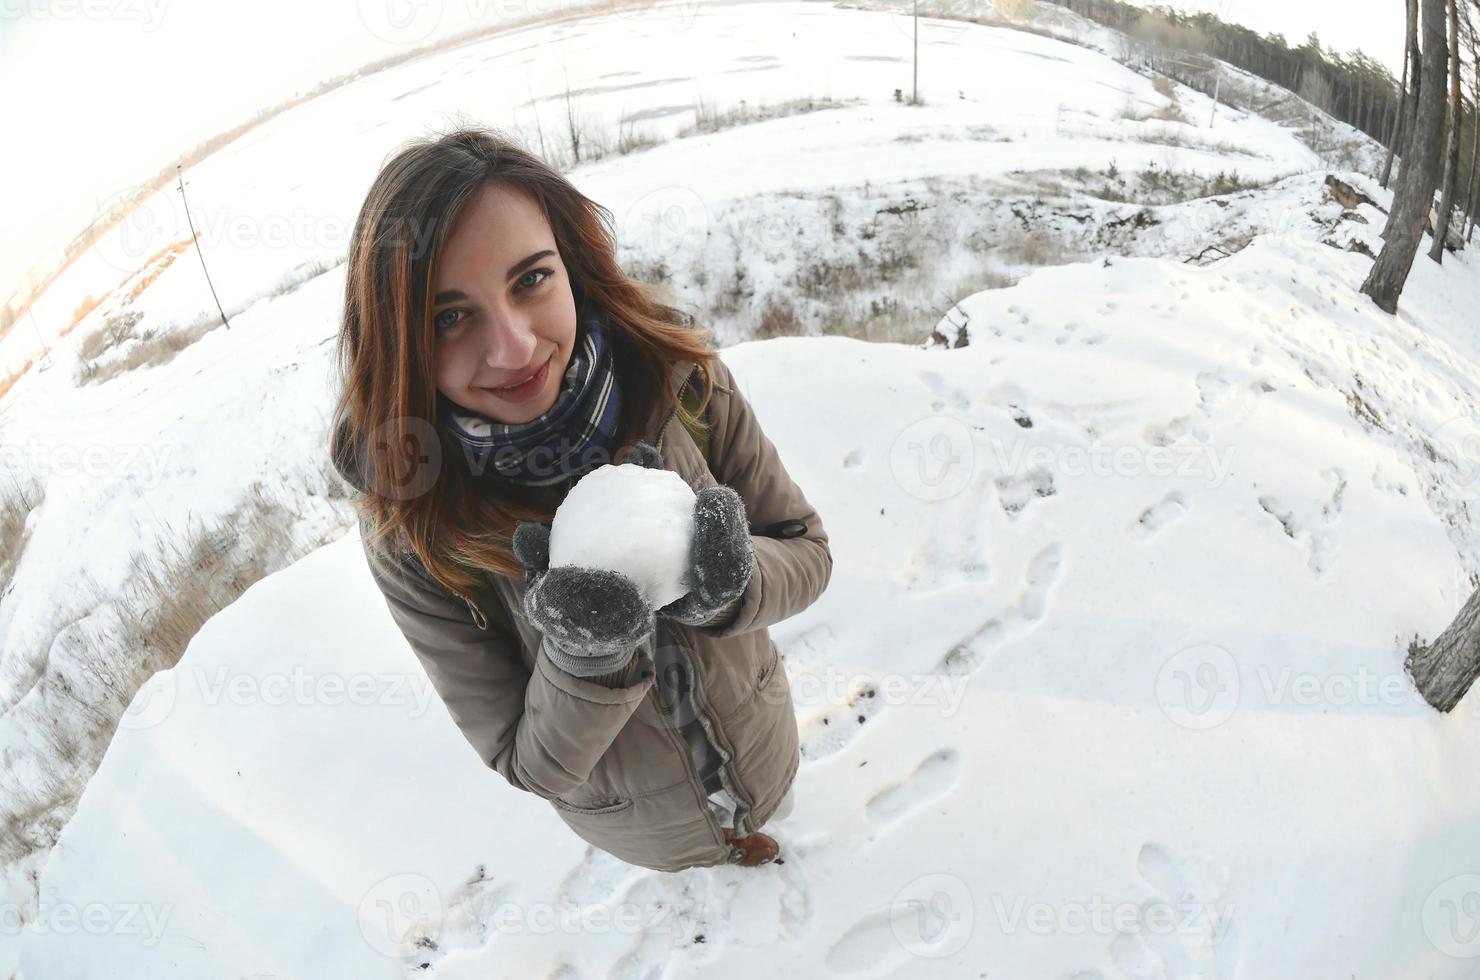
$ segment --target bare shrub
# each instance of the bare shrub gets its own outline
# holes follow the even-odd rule
[[[82,340],[78,349],[79,358],[87,362],[97,361],[108,351],[119,346],[132,337],[134,327],[144,317],[141,311],[114,312],[106,316],[102,327]]]
[[[27,475],[24,483],[16,481],[13,474],[7,485],[0,486],[0,594],[4,593],[8,588],[16,566],[19,562],[29,536],[27,524],[30,515],[41,503],[44,497],[44,489],[34,478]]]
[[[781,295],[771,294],[767,298],[761,310],[754,335],[758,339],[768,339],[781,336],[792,336],[805,335],[806,332],[791,300]]]
[[[1072,253],[1060,239],[1046,234],[1027,232],[1002,242],[995,249],[1000,260],[1010,265],[1043,267],[1061,265],[1080,260],[1080,256]]]
[[[658,145],[660,141],[650,132],[638,133],[635,120],[629,119],[624,119],[619,124],[618,136],[611,151],[616,154],[625,154],[642,150]]]
[[[327,262],[320,259],[301,264],[282,276],[274,287],[269,290],[266,295],[275,298],[291,292],[307,282],[343,264],[347,259],[347,255],[340,255],[336,260]]]
[[[80,384],[104,382],[127,371],[166,364],[178,354],[224,323],[218,313],[203,313],[184,328],[170,326],[146,329],[137,333],[132,332],[137,320],[131,321],[123,331],[105,329],[106,337],[97,338],[93,348],[95,357],[82,357],[77,379]]]
[[[677,133],[680,138],[717,132],[726,129],[767,120],[859,104],[865,100],[859,98],[843,100],[835,100],[830,97],[816,98],[808,97],[752,107],[742,98],[734,108],[726,110],[718,110],[714,104],[700,97],[694,104],[694,122]]]

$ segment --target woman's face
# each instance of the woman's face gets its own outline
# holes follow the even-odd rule
[[[435,383],[442,394],[457,405],[508,425],[529,422],[552,408],[574,346],[577,325],[574,298],[552,232],[535,200],[518,189],[488,183],[476,194],[454,224],[440,260],[433,289]],[[515,390],[495,390],[541,372],[541,377]]]

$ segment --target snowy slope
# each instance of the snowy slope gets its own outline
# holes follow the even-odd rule
[[[775,631],[797,699],[804,754],[795,813],[777,828],[788,861],[762,870],[698,869],[670,876],[627,867],[587,848],[538,802],[483,771],[435,699],[374,590],[352,536],[261,582],[197,636],[184,660],[141,693],[47,867],[42,904],[143,902],[159,932],[26,936],[26,976],[68,976],[105,962],[119,975],[510,976],[738,976],[777,966],[815,976],[1469,976],[1469,963],[1445,954],[1447,901],[1462,901],[1480,839],[1457,831],[1480,807],[1471,771],[1480,736],[1473,696],[1442,718],[1416,697],[1402,672],[1402,636],[1432,636],[1461,604],[1480,563],[1468,526],[1451,528],[1435,502],[1475,497],[1475,478],[1427,460],[1414,440],[1476,410],[1463,378],[1475,371],[1474,341],[1458,312],[1480,287],[1468,260],[1416,271],[1410,312],[1394,321],[1360,303],[1353,290],[1365,259],[1314,243],[1265,238],[1209,269],[1141,258],[1042,271],[1011,288],[972,297],[966,346],[926,350],[836,338],[788,338],[729,347],[723,354],[832,533],[836,573],[822,600]],[[1362,423],[1343,395],[1357,374],[1382,427]],[[561,920],[565,899],[611,918]],[[273,697],[300,673],[302,694]]]
[[[81,683],[74,622],[105,631],[136,554],[154,554],[191,516],[218,520],[259,480],[295,504],[290,530],[301,547],[334,542],[250,589],[135,699],[28,904],[36,855],[6,870],[10,920],[0,940],[0,970],[23,951],[24,976],[621,976],[728,975],[781,965],[828,976],[1469,976],[1462,926],[1475,862],[1472,697],[1441,719],[1415,698],[1401,669],[1404,643],[1442,629],[1480,577],[1470,501],[1480,495],[1473,317],[1480,281],[1471,256],[1418,262],[1398,318],[1381,316],[1355,291],[1371,260],[1319,242],[1375,241],[1383,215],[1367,205],[1347,216],[1325,196],[1315,154],[1268,119],[1220,119],[1217,130],[1117,116],[1159,107],[1151,83],[1092,50],[1029,34],[940,22],[922,33],[922,109],[892,102],[910,77],[903,18],[810,3],[703,8],[678,46],[631,15],[558,24],[469,46],[363,82],[258,130],[190,175],[214,277],[232,319],[168,364],[77,388],[75,340],[123,306],[120,289],[0,403],[5,444],[41,446],[46,498],[0,611],[0,742],[10,783],[39,786],[56,761],[33,733],[60,710],[47,682]],[[271,299],[272,284],[306,262],[335,260],[369,175],[396,142],[459,105],[496,124],[524,125],[529,106],[491,113],[486,93],[529,86],[546,114],[563,108],[560,62],[528,58],[532,40],[564,53],[594,118],[638,117],[672,136],[698,94],[728,106],[825,95],[864,102],[683,139],[576,169],[572,179],[615,213],[633,266],[663,263],[680,295],[703,311],[728,265],[745,264],[753,293],[714,321],[762,421],[830,527],[837,570],[822,601],[777,629],[805,738],[796,812],[778,828],[786,865],[654,875],[590,852],[538,801],[511,790],[471,758],[386,613],[320,472],[342,267]],[[940,338],[926,347],[813,336],[746,344],[766,296],[793,293],[815,263],[856,263],[881,209],[926,204],[920,225],[884,228],[878,246],[925,241],[940,257],[937,279],[877,283],[878,296],[919,292],[919,332]],[[54,291],[58,310],[114,285],[185,224],[165,198]],[[1235,169],[1262,187],[1151,206],[1095,199],[1110,164],[1206,176]],[[184,321],[213,305],[188,254],[134,301],[150,325]],[[1047,269],[974,247],[1025,227],[1089,260]],[[561,897],[634,915],[641,926],[540,927]],[[105,448],[114,464],[103,474],[69,478],[53,464],[61,446]],[[1215,242],[1233,250],[1207,267],[1182,262]],[[982,274],[1006,270],[1018,284],[981,293]],[[1357,174],[1342,174],[1385,205],[1388,198]],[[649,235],[647,215],[684,216]],[[1157,930],[1161,908],[1188,927]],[[807,313],[840,304],[824,291]],[[96,929],[67,919],[92,908]]]

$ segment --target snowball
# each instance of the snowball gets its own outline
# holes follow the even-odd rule
[[[659,608],[689,592],[689,550],[694,528],[695,491],[676,472],[627,463],[602,465],[579,480],[553,515],[549,544],[550,567],[573,565],[614,570],[632,579],[652,609]]]

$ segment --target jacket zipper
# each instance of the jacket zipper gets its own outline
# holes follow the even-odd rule
[[[689,776],[691,786],[697,790],[701,801],[701,808],[712,831],[716,844],[729,847],[732,858],[735,854],[734,847],[725,844],[723,830],[708,800],[708,793],[704,786],[690,754],[687,742],[676,730],[665,724],[659,726],[665,733],[670,743],[678,753]],[[655,683],[648,696],[652,701],[656,716],[662,718],[666,714],[663,710],[659,686]],[[652,640],[653,645],[657,644],[657,631],[655,628]],[[708,732],[707,720],[701,716],[704,726]],[[690,703],[692,708],[692,694],[690,694]],[[652,658],[656,666],[656,656]],[[720,749],[722,755],[728,756]]]
[[[738,775],[733,768],[733,754],[724,748],[716,734],[717,727],[708,710],[709,706],[707,699],[703,694],[704,689],[702,671],[697,658],[695,658],[695,677],[690,689],[691,708],[704,729],[709,740],[721,757],[721,764],[717,771],[722,786],[737,803],[737,811],[734,818],[736,836],[744,836],[754,830],[749,821],[749,816],[753,809],[754,800],[741,788]],[[706,791],[705,809],[709,810]]]
[[[739,810],[735,816],[737,836],[743,836],[742,829],[749,833],[748,817],[753,808],[753,802],[747,793],[735,791],[739,788],[738,779],[731,768],[732,754],[724,750],[716,736],[713,722],[707,713],[693,705],[695,690],[700,688],[698,673],[689,694],[690,703],[708,738],[722,759],[718,773],[722,785],[736,802]],[[692,784],[698,791],[702,801],[701,808],[718,844],[724,845],[723,829],[708,802],[708,794],[689,754],[687,743],[664,726],[669,740],[681,757]],[[454,592],[467,604],[474,623],[481,630],[487,630],[487,620],[480,608],[472,599],[460,592]],[[660,453],[667,428],[676,412],[676,407],[670,407],[659,427],[659,432],[655,447]],[[650,693],[658,713],[662,713],[657,684]],[[690,379],[686,377],[678,392],[680,402]],[[735,849],[730,845],[731,855],[735,855]],[[708,699],[702,699],[706,707]]]
[[[460,592],[454,592],[458,597],[463,599],[468,606],[474,623],[481,630],[487,630],[488,624],[486,617],[479,606],[474,603],[472,599]]]
[[[691,375],[686,377],[683,382],[678,391],[678,398],[674,406],[669,409],[662,422],[659,427],[659,432],[655,447],[661,453],[663,440],[666,435],[666,430],[670,421],[676,412],[677,403],[681,402],[684,390],[688,387]]]
[[[722,759],[718,774],[722,785],[736,802],[738,810],[734,817],[736,836],[743,836],[753,831],[749,824],[749,815],[753,810],[753,801],[746,792],[737,792],[739,781],[732,767],[733,756],[720,745],[715,733],[715,727],[708,713],[693,704],[695,691],[703,692],[701,679],[697,671],[689,696],[694,713],[704,729],[707,737]],[[724,835],[708,802],[708,794],[692,762],[686,742],[679,746],[692,780],[697,785],[704,802],[702,807],[721,840]],[[661,451],[667,428],[676,411],[676,406],[669,409],[660,427],[655,448]],[[692,372],[678,389],[679,402],[692,377]],[[707,709],[707,698],[700,698]],[[679,741],[675,735],[670,741]]]

